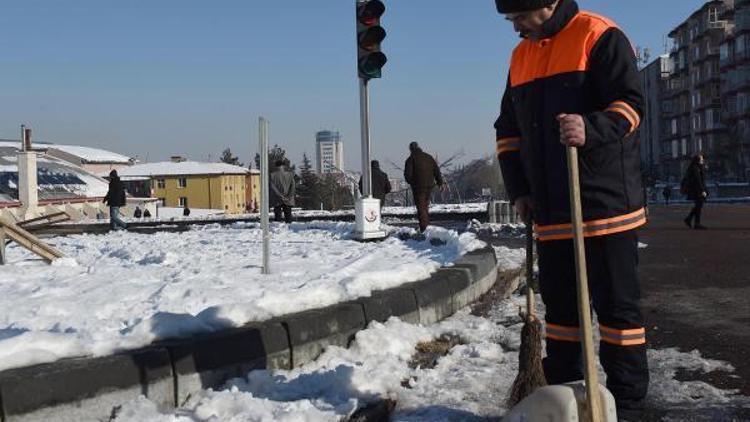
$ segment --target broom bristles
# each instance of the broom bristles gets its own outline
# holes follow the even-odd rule
[[[519,353],[519,371],[511,389],[510,395],[507,402],[508,408],[513,407],[538,388],[547,385],[542,364],[542,326],[540,321],[533,316],[527,316],[526,321],[523,327],[521,337],[521,345]]]

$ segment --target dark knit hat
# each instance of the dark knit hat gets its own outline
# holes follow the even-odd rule
[[[540,9],[549,6],[555,2],[555,0],[495,0],[498,12],[502,14],[523,12]]]

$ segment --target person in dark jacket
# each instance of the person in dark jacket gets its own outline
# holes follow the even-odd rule
[[[151,214],[147,207],[145,210],[144,208],[143,217],[146,218],[151,218]]]
[[[133,217],[137,219],[140,219],[142,216],[142,211],[139,206],[136,206]]]
[[[672,188],[670,185],[666,185],[663,189],[662,194],[664,198],[665,203],[668,207],[671,198],[672,192]]]
[[[702,153],[698,153],[693,158],[688,168],[684,177],[684,187],[688,200],[694,201],[694,206],[684,221],[687,226],[696,229],[707,229],[701,223],[701,219],[702,209],[708,195],[705,180],[705,161]]]
[[[566,147],[578,147],[581,193],[587,266],[593,305],[597,314],[601,339],[599,356],[607,377],[607,386],[615,398],[618,412],[637,417],[642,408],[649,381],[644,323],[639,303],[639,282],[637,276],[637,228],[646,222],[642,187],[639,146],[632,136],[641,122],[643,97],[633,48],[624,33],[608,18],[580,10],[575,0],[496,0],[497,10],[511,22],[522,39],[513,52],[500,115],[496,122],[496,149],[508,195],[523,219],[529,224],[533,215],[538,244],[541,295],[546,306],[546,357],[543,362],[547,382],[557,384],[582,379],[580,336],[576,292],[576,278],[566,156]]]
[[[405,163],[404,172],[404,176],[407,183],[411,186],[417,210],[420,232],[424,232],[429,224],[429,207],[431,194],[434,187],[443,185],[443,179],[438,164],[432,156],[424,152],[419,146],[417,142],[411,142],[409,146],[410,154]]]
[[[375,160],[371,160],[371,196],[380,200],[381,211],[385,203],[386,194],[391,193],[391,185],[387,174],[380,169],[379,161]],[[363,179],[360,177],[359,184],[359,188],[360,192],[363,192]]]
[[[285,223],[292,223],[292,208],[295,204],[295,185],[294,174],[288,170],[283,161],[280,160],[275,162],[275,170],[271,173],[269,182],[270,190],[270,203],[274,210],[275,221],[282,221],[282,211]]]
[[[189,207],[186,205],[183,209],[183,215],[184,217],[188,217],[189,216],[191,211]]]
[[[125,206],[126,202],[126,195],[124,187],[118,175],[116,170],[112,170],[109,175],[109,186],[107,194],[102,201],[109,206],[110,214],[110,229],[112,230],[127,229],[127,224],[120,218],[120,207]]]

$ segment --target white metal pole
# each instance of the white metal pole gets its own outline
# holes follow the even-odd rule
[[[261,217],[262,239],[262,274],[270,274],[269,257],[269,189],[268,156],[268,139],[267,135],[268,121],[263,117],[259,117],[259,144],[261,166],[260,170],[261,174]]]
[[[361,138],[362,176],[362,197],[366,198],[371,196],[372,189],[371,184],[370,148],[369,112],[369,96],[367,83],[364,79],[360,78],[360,107],[361,129]]]

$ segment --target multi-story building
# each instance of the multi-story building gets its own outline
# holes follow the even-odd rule
[[[222,163],[207,163],[188,161],[175,161],[140,164],[122,169],[118,172],[125,183],[130,179],[149,178],[152,192],[151,196],[159,199],[162,206],[171,207],[187,207],[197,209],[219,209],[229,214],[243,213],[246,208],[246,179],[251,170],[246,168]]]
[[[660,141],[663,109],[660,99],[665,91],[671,70],[671,61],[668,55],[662,55],[639,71],[644,93],[643,115],[642,122],[635,136],[639,140],[641,148],[641,159],[644,169],[651,181],[660,180],[665,180],[667,175],[660,171],[659,162],[662,146]]]
[[[726,163],[725,176],[728,179],[734,178],[746,181],[750,180],[750,0],[735,0],[734,8],[727,11],[723,17],[725,20],[733,22],[726,37],[721,44],[720,51],[720,66],[723,77],[722,92],[722,118],[728,129],[728,135],[725,143],[717,152]]]
[[[319,174],[340,172],[344,170],[344,166],[343,143],[339,132],[325,130],[316,133],[316,169]]]
[[[723,18],[728,10],[733,7],[734,0],[713,0],[707,2],[668,34],[673,44],[670,56],[672,68],[662,99],[664,109],[661,141],[660,162],[664,176],[671,181],[678,181],[695,153],[703,150],[710,158],[713,179],[718,176],[716,169],[724,169],[726,165],[719,152],[726,141],[727,130],[721,119],[721,78],[719,64],[719,46],[729,30],[729,25]]]

